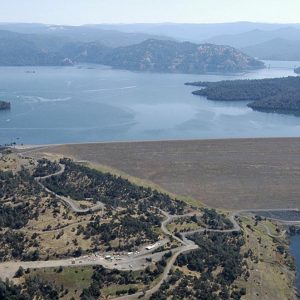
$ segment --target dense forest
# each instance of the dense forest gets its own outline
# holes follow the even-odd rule
[[[41,191],[41,187],[35,182],[30,173],[27,170],[23,169],[15,174],[11,172],[6,172],[0,171],[0,187],[1,185],[0,194],[0,227],[5,228],[17,229],[21,228],[27,224],[29,220],[35,217],[37,212],[36,210],[39,199],[39,195]]]
[[[239,299],[246,294],[246,290],[237,288],[233,284],[236,279],[244,274],[243,265],[243,257],[241,254],[241,248],[244,244],[244,239],[241,233],[232,233],[228,234],[220,233],[207,233],[206,235],[196,234],[190,237],[200,248],[185,254],[181,254],[177,259],[176,264],[181,267],[186,267],[191,271],[197,272],[200,276],[185,275],[179,272],[173,272],[167,281],[161,286],[160,290],[151,296],[150,300],[165,300],[172,295],[176,295],[176,299],[212,300]]]
[[[0,299],[11,300],[27,300],[36,299],[51,300],[55,300],[59,299],[59,289],[55,287],[51,284],[37,277],[33,277],[35,278],[30,278],[25,281],[22,285],[17,285],[12,282],[7,281],[9,280],[3,281],[0,278]]]
[[[264,111],[288,113],[296,113],[300,112],[300,77],[288,77],[284,78],[267,79],[255,80],[238,80],[215,82],[202,82],[186,83],[190,85],[202,87],[200,90],[193,92],[194,95],[205,96],[210,100],[221,101],[249,101],[248,106],[255,110]]]
[[[34,170],[33,175],[35,177],[43,177],[50,174],[53,174],[59,171],[60,169],[60,167],[58,163],[56,162],[52,162],[48,160],[43,158],[38,160],[37,165]]]
[[[163,194],[145,187],[135,185],[125,179],[108,173],[104,173],[75,163],[68,159],[62,159],[61,163],[65,165],[65,172],[59,176],[48,178],[43,182],[47,187],[58,194],[70,197],[77,200],[91,199],[95,202],[99,201],[112,208],[120,207],[127,208],[138,204],[138,210],[142,211],[146,211],[148,207],[154,206],[165,210],[173,214],[182,214],[186,206],[184,202],[172,199],[167,194]]]

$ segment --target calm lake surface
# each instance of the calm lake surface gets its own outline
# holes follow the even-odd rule
[[[290,250],[295,259],[296,264],[297,274],[296,286],[298,290],[299,295],[300,293],[300,235],[298,234],[289,238],[291,241]]]
[[[12,105],[11,111],[0,111],[0,144],[13,142],[29,144],[34,144],[134,140],[230,138],[243,137],[269,137],[300,136],[300,117],[268,113],[255,112],[246,106],[246,102],[219,102],[209,101],[202,97],[192,95],[193,87],[183,86],[186,81],[217,81],[226,79],[267,78],[289,76],[295,76],[293,69],[300,62],[266,62],[271,68],[233,76],[219,75],[195,75],[138,73],[126,71],[114,70],[101,66],[49,67],[0,67],[0,99],[10,101]],[[35,71],[35,73],[29,73],[25,71]]]

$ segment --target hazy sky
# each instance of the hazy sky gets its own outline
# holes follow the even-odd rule
[[[173,22],[202,23],[244,21],[275,22],[280,23],[300,23],[300,0],[0,0],[0,22],[33,22],[80,25],[78,24],[104,23]]]

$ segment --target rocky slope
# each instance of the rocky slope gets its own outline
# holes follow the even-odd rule
[[[251,69],[256,69],[265,67],[263,63],[231,47],[208,44],[202,44],[200,45],[187,42],[182,43],[171,41],[152,40],[152,39],[139,44],[115,49],[106,55],[103,62],[108,65],[112,66],[116,68],[140,71],[165,72],[176,73],[196,73],[219,72],[238,72]]]

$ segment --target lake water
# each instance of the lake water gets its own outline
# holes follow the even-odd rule
[[[266,62],[270,68],[232,76],[220,75],[195,75],[138,73],[126,71],[114,70],[101,66],[49,67],[0,67],[0,100],[10,101],[12,105],[11,111],[0,111],[0,144],[9,143],[15,141],[19,143],[32,144],[137,140],[229,138],[246,137],[269,137],[300,136],[300,117],[268,113],[255,112],[248,108],[244,102],[219,102],[209,101],[202,97],[192,95],[193,87],[183,86],[186,81],[217,81],[226,79],[267,78],[295,75],[293,71],[294,66],[300,64],[296,62]],[[26,73],[32,70],[36,73]]]
[[[290,238],[291,242],[290,249],[292,255],[294,256],[296,264],[297,273],[296,286],[298,290],[299,295],[300,293],[300,250],[299,252],[300,246],[300,235],[298,234],[291,237]]]

